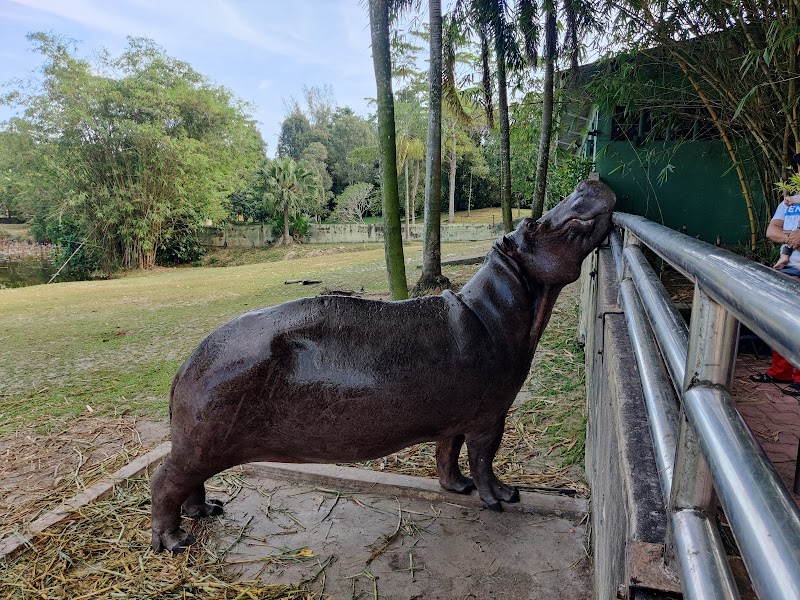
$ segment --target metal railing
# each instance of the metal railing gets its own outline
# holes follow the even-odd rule
[[[718,496],[758,598],[800,598],[800,510],[738,413],[730,394],[740,322],[750,329],[793,364],[800,366],[800,283],[732,253],[634,215],[615,213],[613,222],[624,231],[624,241],[617,230],[610,236],[622,303],[639,370],[668,519],[668,542],[680,570],[684,594],[688,599],[739,598],[738,593],[714,518]],[[686,325],[640,248],[643,243],[695,284],[690,328]]]

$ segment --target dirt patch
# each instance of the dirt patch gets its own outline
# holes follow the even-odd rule
[[[68,427],[44,434],[38,433],[34,427],[28,427],[0,438],[0,470],[3,474],[0,484],[0,538],[14,531],[22,531],[31,521],[105,477],[151,449],[167,437],[168,429],[166,422],[139,420],[127,416],[112,418],[87,414],[71,421]]]

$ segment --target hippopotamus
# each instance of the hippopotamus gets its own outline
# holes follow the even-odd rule
[[[191,518],[221,514],[223,503],[206,498],[204,483],[212,475],[239,464],[256,461],[307,463],[338,463],[374,459],[420,442],[435,441],[438,478],[443,489],[468,494],[475,487],[488,509],[502,510],[501,502],[519,502],[519,490],[498,480],[491,465],[501,441],[506,414],[529,373],[534,352],[562,287],[578,278],[583,259],[609,234],[615,195],[599,181],[583,181],[570,196],[538,220],[524,218],[516,229],[494,243],[479,271],[456,293],[445,291],[440,295],[401,301],[385,301],[333,295],[306,298],[244,313],[209,334],[179,369],[171,386],[170,403],[172,449],[164,464],[152,475],[152,548],[181,552],[195,539],[180,527],[181,509]],[[471,478],[461,473],[457,457],[466,441]]]

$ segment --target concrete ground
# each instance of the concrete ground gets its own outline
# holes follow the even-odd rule
[[[229,564],[244,580],[258,578],[270,583],[293,583],[312,580],[311,587],[322,597],[340,598],[425,599],[507,598],[514,599],[592,598],[591,561],[587,554],[587,501],[542,493],[522,492],[522,501],[499,514],[484,509],[475,492],[467,497],[441,491],[435,480],[342,467],[314,465],[293,466],[263,463],[244,466],[245,484],[225,506],[224,531],[217,541]]]

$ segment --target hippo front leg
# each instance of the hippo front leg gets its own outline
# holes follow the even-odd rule
[[[465,477],[461,472],[458,463],[461,448],[465,439],[465,435],[458,435],[453,437],[437,442],[436,449],[436,457],[437,471],[439,478],[440,484],[444,489],[458,493],[464,494],[468,494],[476,487],[472,478]]]
[[[501,483],[493,473],[492,463],[500,444],[504,428],[504,418],[491,428],[483,432],[467,435],[466,439],[471,473],[480,496],[489,509],[496,511],[502,511],[501,501],[512,503],[519,502],[520,498],[518,488]]]

